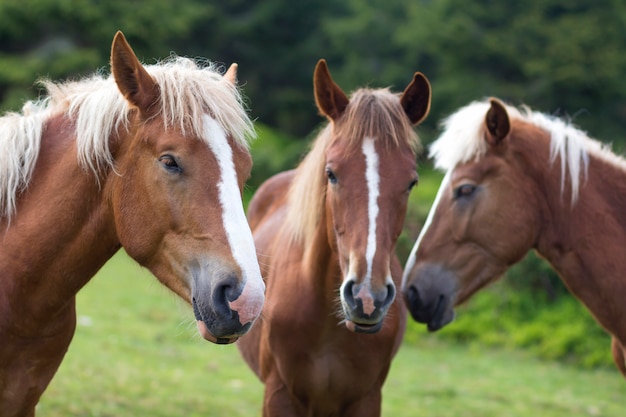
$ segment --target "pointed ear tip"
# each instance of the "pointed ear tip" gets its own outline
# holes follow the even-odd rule
[[[498,99],[495,97],[490,97],[489,100],[489,102],[492,107],[496,106],[503,107],[503,103]]]
[[[236,75],[236,74],[238,70],[238,63],[233,62],[227,69],[225,73],[224,72],[225,77],[227,75]]]
[[[125,37],[122,31],[120,30],[118,30],[115,34],[113,40],[114,45],[116,43],[125,40]]]
[[[326,60],[322,58],[323,59],[319,59],[316,65],[315,70],[315,71],[324,70],[328,71],[328,66]]]
[[[130,49],[130,46],[124,35],[121,31],[118,30],[115,35],[112,44],[112,52],[116,50],[120,50],[117,48],[121,48],[125,46],[129,47]]]

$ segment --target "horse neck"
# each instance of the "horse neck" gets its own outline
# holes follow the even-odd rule
[[[79,166],[76,155],[76,145],[71,121],[61,116],[49,120],[45,128],[40,153],[28,189],[19,197],[16,215],[9,221],[4,223],[0,245],[0,266],[4,274],[2,278],[14,290],[17,304],[18,299],[27,317],[45,316],[66,303],[119,248],[115,233],[109,206],[94,175]],[[19,294],[29,293],[26,300],[19,300]]]
[[[621,342],[626,341],[626,323],[621,324],[613,323],[611,317],[624,314],[623,301],[626,296],[626,283],[622,278],[626,265],[626,259],[623,255],[623,249],[626,245],[626,204],[624,198],[626,194],[626,171],[591,154],[587,181],[582,181],[578,200],[570,205],[569,193],[560,194],[560,179],[546,179],[545,185],[556,189],[547,194],[547,214],[537,248],[538,252],[550,262],[573,293],[593,312],[603,325],[613,331],[621,334]],[[622,326],[618,331],[615,326]]]
[[[334,307],[338,294],[338,289],[340,285],[339,278],[342,275],[340,267],[334,234],[332,227],[332,220],[326,210],[322,210],[320,218],[313,237],[308,243],[303,254],[301,268],[301,273],[304,277],[304,281],[311,291],[317,295],[317,302],[331,305]]]

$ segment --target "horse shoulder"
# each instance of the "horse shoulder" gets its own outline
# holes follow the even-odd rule
[[[287,194],[296,170],[291,170],[276,174],[264,182],[255,193],[249,204],[247,215],[250,226],[253,231],[268,217],[272,215],[275,211],[286,203]]]

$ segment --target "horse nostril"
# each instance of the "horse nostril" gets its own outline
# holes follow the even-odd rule
[[[213,292],[213,301],[216,309],[222,310],[222,308],[225,312],[230,310],[229,303],[237,299],[241,293],[241,289],[239,287],[237,277],[233,275],[229,275],[228,277],[224,278],[217,283]]]
[[[391,284],[387,284],[387,295],[384,301],[384,302],[383,306],[387,306],[391,304],[394,300],[396,295],[396,290],[395,285]]]
[[[357,308],[357,304],[354,295],[354,287],[355,283],[353,280],[349,280],[351,281],[346,282],[343,288],[342,294],[344,302],[352,309],[356,309]]]
[[[411,306],[418,305],[420,302],[419,293],[416,287],[412,285],[408,288],[408,289],[406,293],[406,299],[409,305]]]

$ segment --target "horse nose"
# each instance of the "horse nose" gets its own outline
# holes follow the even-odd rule
[[[210,285],[202,286],[197,286],[192,299],[192,303],[200,332],[207,339],[213,341],[217,339],[217,343],[231,343],[249,330],[262,308],[264,299],[263,288],[247,283],[238,275],[233,273],[214,278]]]
[[[452,272],[438,264],[423,264],[413,270],[402,292],[405,303],[411,315],[415,321],[427,324],[429,330],[433,331],[442,327],[454,319],[454,307],[458,289],[457,276]]]
[[[418,322],[423,323],[427,323],[430,319],[430,315],[426,305],[420,296],[420,293],[418,289],[415,285],[410,285],[404,292],[404,296],[405,302],[413,318]]]
[[[368,319],[378,321],[382,319],[386,311],[395,298],[395,286],[391,283],[384,286],[378,291],[372,291],[366,284],[357,284],[355,280],[350,280],[343,286],[342,297],[344,302],[348,308],[355,317],[359,317],[367,321]]]
[[[449,297],[441,293],[436,293],[424,296],[415,285],[411,285],[404,291],[405,301],[411,315],[417,322],[423,323],[427,324],[429,331],[435,331],[451,321],[454,317],[454,312]]]

